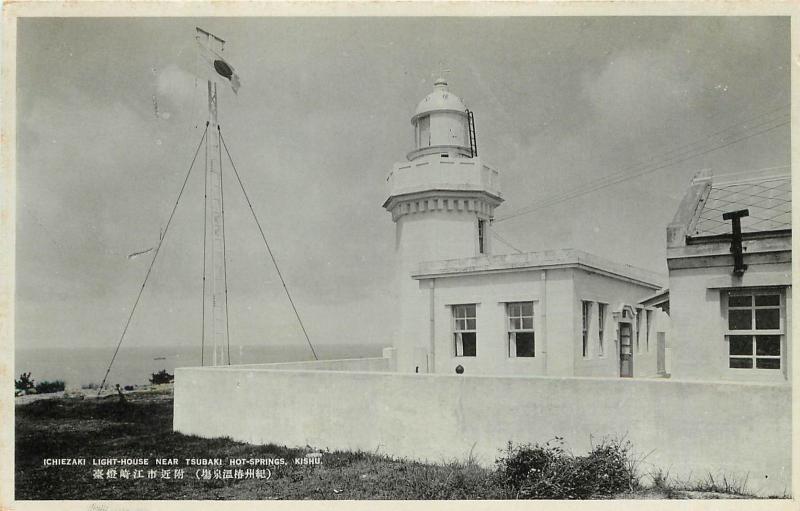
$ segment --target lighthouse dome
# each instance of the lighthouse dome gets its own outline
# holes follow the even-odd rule
[[[448,91],[446,81],[440,77],[434,84],[434,90],[419,102],[414,115],[411,119],[411,123],[414,127],[414,149],[406,157],[411,160],[430,155],[439,155],[443,157],[473,157],[473,152],[470,136],[470,117],[463,101],[457,96]]]
[[[466,106],[460,98],[447,90],[447,81],[440,77],[434,84],[434,90],[420,101],[412,118],[413,124],[419,116],[435,111],[455,111],[464,113]]]

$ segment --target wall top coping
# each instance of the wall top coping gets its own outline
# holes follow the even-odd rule
[[[788,272],[766,273],[754,273],[750,272],[740,276],[732,275],[727,275],[713,278],[706,280],[706,288],[711,289],[722,289],[744,287],[782,287],[791,286],[791,274]]]
[[[224,366],[218,366],[218,368],[225,369],[225,368],[256,369],[264,368],[269,369],[273,368],[278,369],[282,367],[293,366],[300,364],[329,363],[363,362],[385,360],[389,357],[379,356],[376,357],[351,358],[341,359],[308,360],[275,362],[259,363],[243,364],[239,364]],[[205,367],[215,367],[213,366],[202,366]]]
[[[576,268],[641,285],[656,290],[663,288],[664,276],[630,265],[614,262],[577,249],[560,249],[547,251],[500,255],[422,262],[411,276],[417,280],[489,273],[516,271],[525,271],[560,268]]]
[[[792,383],[787,381],[775,382],[733,381],[663,378],[634,378],[571,376],[504,375],[435,373],[415,373],[375,371],[326,370],[304,369],[256,368],[250,366],[242,366],[232,365],[228,366],[181,367],[175,369],[176,379],[181,373],[216,372],[256,372],[307,375],[313,374],[340,378],[349,376],[372,377],[379,378],[389,376],[401,379],[425,379],[429,380],[442,379],[491,380],[506,381],[510,380],[527,381],[540,381],[549,383],[590,382],[624,385],[671,385],[694,386],[717,386],[722,388],[755,387],[769,388],[781,391],[791,391]],[[322,360],[318,362],[329,362]]]
[[[675,260],[698,258],[717,257],[732,261],[730,249],[731,243],[730,239],[717,238],[707,239],[701,242],[695,242],[687,236],[689,243],[668,247],[666,257],[668,263]],[[743,233],[743,244],[746,259],[755,255],[772,254],[787,254],[791,259],[792,240],[790,235],[766,234],[760,237],[755,234]]]
[[[430,155],[424,156],[410,162],[396,163],[393,168],[386,177],[388,197],[386,203],[390,202],[393,197],[415,192],[430,190],[477,190],[484,191],[496,197],[502,197],[499,180],[499,172],[494,168],[488,165],[478,157],[472,158],[443,158],[437,153]]]

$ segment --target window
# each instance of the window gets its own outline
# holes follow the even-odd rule
[[[635,342],[636,352],[639,353],[640,351],[641,328],[642,318],[642,309],[637,309],[636,314],[636,338]]]
[[[508,329],[509,349],[509,357],[535,357],[535,338],[533,320],[533,302],[516,302],[507,304]]]
[[[599,356],[604,356],[604,326],[605,322],[606,310],[607,305],[603,303],[598,303],[598,316],[599,328],[598,332],[599,336],[598,341],[598,352]]]
[[[476,357],[476,304],[468,304],[466,305],[456,305],[452,306],[452,311],[454,322],[455,355],[458,357]]]
[[[591,302],[587,301],[582,301],[582,357],[588,357],[588,343],[589,339],[588,335],[590,316],[591,306]]]
[[[485,220],[478,220],[478,236],[479,254],[485,254]]]
[[[423,116],[418,119],[418,128],[419,132],[417,145],[421,148],[423,147],[427,147],[431,145],[430,134],[430,116]]]
[[[783,307],[782,294],[778,291],[755,291],[751,292],[731,291],[727,295],[727,327],[726,338],[729,344],[729,367],[733,369],[768,369],[779,370],[781,366],[781,349],[783,330],[782,311]]]
[[[650,333],[652,322],[652,310],[645,310],[646,318],[645,327],[646,351],[649,352],[650,350]]]

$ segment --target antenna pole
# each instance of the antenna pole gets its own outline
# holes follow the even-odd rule
[[[217,83],[207,80],[208,102],[209,138],[211,145],[208,152],[208,171],[207,178],[208,188],[207,192],[210,199],[210,207],[207,213],[208,238],[211,244],[210,263],[206,267],[211,269],[210,329],[204,329],[211,332],[213,349],[212,362],[214,366],[226,364],[224,347],[228,344],[228,328],[225,261],[224,246],[224,224],[222,198],[222,180],[220,154],[220,139],[218,123]],[[199,28],[198,32],[204,35],[206,43],[210,50],[215,42],[221,45],[225,41]]]

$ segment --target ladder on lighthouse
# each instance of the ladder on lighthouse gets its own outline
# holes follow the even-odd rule
[[[471,110],[467,109],[466,111],[468,123],[468,128],[470,148],[470,157],[473,158],[478,155],[477,149],[477,145],[475,127],[474,116]]]

